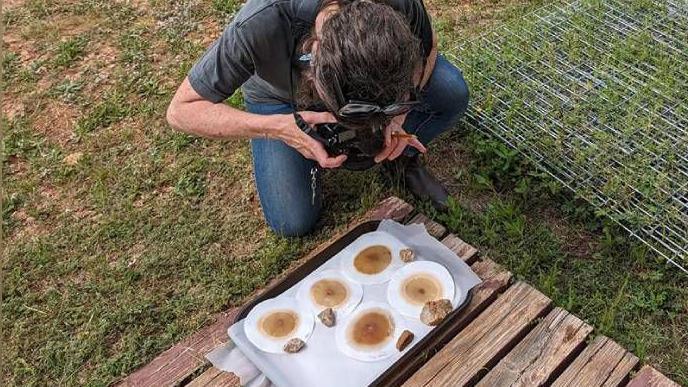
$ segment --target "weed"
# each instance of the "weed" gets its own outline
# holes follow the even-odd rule
[[[213,10],[219,14],[221,18],[226,19],[230,18],[237,12],[241,5],[241,2],[234,0],[212,0],[212,6]]]
[[[98,129],[107,127],[127,117],[131,110],[122,94],[114,93],[105,98],[105,100],[96,105],[87,115],[79,119],[76,125],[75,132],[79,135],[84,135],[92,132]]]
[[[3,198],[2,203],[3,203],[2,214],[2,228],[3,232],[7,233],[13,226],[14,221],[11,216],[14,212],[18,210],[22,203],[20,196],[16,193],[4,194],[9,196]]]
[[[207,163],[202,161],[194,160],[189,163],[180,169],[175,186],[175,193],[182,197],[193,199],[199,199],[205,192],[206,181],[205,183]]]
[[[149,62],[149,58],[147,54],[147,51],[150,45],[148,41],[142,37],[142,31],[136,30],[128,31],[121,36],[119,41],[121,49],[121,58],[124,62],[139,66]]]
[[[73,38],[63,41],[58,44],[57,50],[55,55],[54,64],[59,67],[67,67],[83,56],[84,50],[89,40],[84,36],[78,36]]]
[[[83,87],[83,81],[78,81],[66,80],[53,87],[49,94],[50,96],[57,97],[61,98],[63,101],[71,103],[76,102]]]
[[[2,66],[3,82],[5,82],[12,79],[17,72],[20,66],[20,60],[19,55],[14,52],[6,50],[2,58]]]

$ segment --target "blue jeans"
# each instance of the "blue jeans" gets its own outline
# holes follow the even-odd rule
[[[279,140],[253,139],[251,143],[256,184],[261,204],[267,224],[275,233],[285,236],[300,236],[312,231],[319,217],[322,207],[321,172],[314,161],[306,159],[294,149]],[[408,114],[403,126],[406,131],[417,135],[420,141],[426,145],[445,130],[453,127],[467,108],[469,95],[467,86],[460,70],[439,54],[434,70],[428,82],[421,92],[420,97],[421,104]],[[247,100],[245,104],[248,112],[265,115],[289,113],[293,111],[291,104],[274,104],[254,103]],[[413,155],[415,149],[407,148],[405,152],[409,155]]]

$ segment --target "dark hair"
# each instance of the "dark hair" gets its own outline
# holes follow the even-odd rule
[[[398,12],[388,5],[367,0],[331,0],[321,4],[321,10],[335,2],[341,7],[325,21],[320,32],[319,48],[314,56],[312,65],[305,73],[306,93],[300,93],[301,97],[306,96],[317,97],[327,110],[336,113],[341,107],[337,97],[336,87],[340,88],[346,103],[350,100],[357,100],[386,105],[401,101],[413,87],[413,76],[421,61],[421,41],[413,34],[407,20]],[[360,121],[338,116],[339,121],[350,127],[384,128],[392,119],[382,114],[377,114]],[[306,44],[313,43],[311,38]]]

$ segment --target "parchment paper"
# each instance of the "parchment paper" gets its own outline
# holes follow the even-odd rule
[[[266,386],[272,384],[279,386],[329,386],[336,387],[367,386],[402,356],[402,351],[389,358],[374,362],[363,362],[347,357],[336,349],[334,334],[335,328],[328,328],[317,322],[313,333],[304,350],[296,354],[271,354],[260,351],[246,338],[243,327],[244,319],[229,327],[228,332],[233,344],[213,350],[207,357],[215,367],[239,375],[242,385],[255,385]],[[451,274],[457,287],[461,289],[455,297],[459,305],[463,302],[469,290],[481,282],[479,278],[470,267],[448,248],[427,233],[423,224],[403,225],[390,220],[383,220],[377,230],[387,232],[415,250],[417,259],[434,261],[446,267]],[[361,302],[372,301],[386,302],[386,293],[387,283],[375,285],[364,285],[364,294]],[[407,328],[415,334],[414,342],[405,351],[420,341],[433,327],[426,326],[417,319],[403,318]],[[311,274],[328,269],[339,269],[341,257],[352,252],[345,248]],[[278,297],[294,297],[299,284],[298,283]]]

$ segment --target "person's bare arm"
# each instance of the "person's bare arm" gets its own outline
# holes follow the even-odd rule
[[[420,83],[420,87],[423,88],[427,83],[434,69],[438,53],[437,46],[437,36],[433,30],[432,48],[430,53],[426,61],[425,66],[424,73]]]
[[[242,138],[269,138],[281,140],[297,150],[306,158],[317,161],[324,168],[334,168],[340,166],[345,160],[346,156],[329,157],[323,146],[318,142],[303,132],[296,124],[292,114],[261,115],[249,113],[232,107],[222,103],[214,103],[206,100],[195,91],[186,77],[175,94],[167,110],[167,120],[172,127],[185,133],[215,139]],[[312,125],[327,122],[337,122],[330,113],[300,112],[305,121]]]

